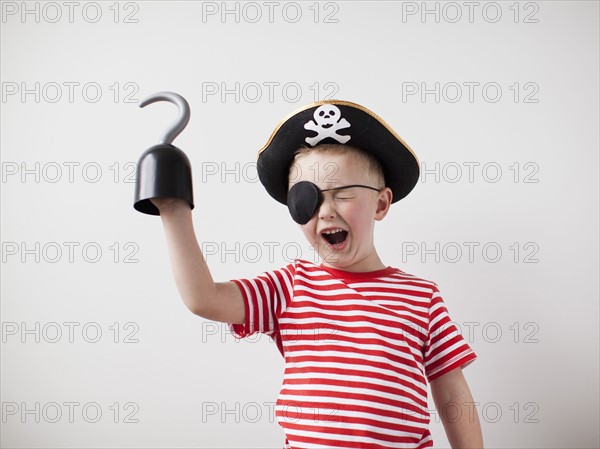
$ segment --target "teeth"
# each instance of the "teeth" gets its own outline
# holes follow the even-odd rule
[[[329,230],[328,230],[321,232],[324,234],[332,234],[338,232],[342,232],[345,230],[337,228],[339,229]]]

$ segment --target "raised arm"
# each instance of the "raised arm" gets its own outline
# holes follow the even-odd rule
[[[174,278],[181,297],[189,310],[195,314],[210,320],[231,323],[243,323],[245,318],[245,308],[242,295],[237,285],[232,282],[223,282],[215,283],[203,256],[194,231],[191,210],[186,201],[167,198],[155,198],[150,200],[159,208],[166,239]]]

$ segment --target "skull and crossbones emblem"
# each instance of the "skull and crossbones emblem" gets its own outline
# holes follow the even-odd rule
[[[346,119],[341,117],[341,111],[337,106],[330,104],[325,104],[317,108],[313,114],[314,120],[310,120],[303,125],[305,129],[317,132],[317,135],[313,137],[306,137],[305,140],[309,145],[314,146],[327,137],[331,137],[341,144],[345,144],[350,140],[350,136],[337,134],[337,131],[352,126]]]

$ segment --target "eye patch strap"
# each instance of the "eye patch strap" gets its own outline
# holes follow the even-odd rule
[[[353,187],[361,187],[370,189],[378,192],[382,190],[383,189],[378,189],[373,187],[364,185],[355,184],[353,185],[349,185],[333,188],[321,190],[319,188],[320,192],[322,192],[334,190],[340,190]]]

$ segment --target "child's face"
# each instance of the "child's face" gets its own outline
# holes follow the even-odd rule
[[[323,192],[323,202],[309,221],[305,224],[299,225],[308,241],[317,251],[325,266],[350,271],[372,271],[383,268],[375,249],[373,241],[375,220],[384,219],[392,200],[392,192],[388,187],[379,192],[361,187],[352,188]],[[359,184],[374,187],[378,189],[382,188],[368,174],[362,164],[351,155],[336,155],[313,152],[296,160],[290,174],[288,189],[299,181],[309,181],[315,184],[322,190],[348,185]],[[340,229],[346,232],[325,236],[322,231]]]

